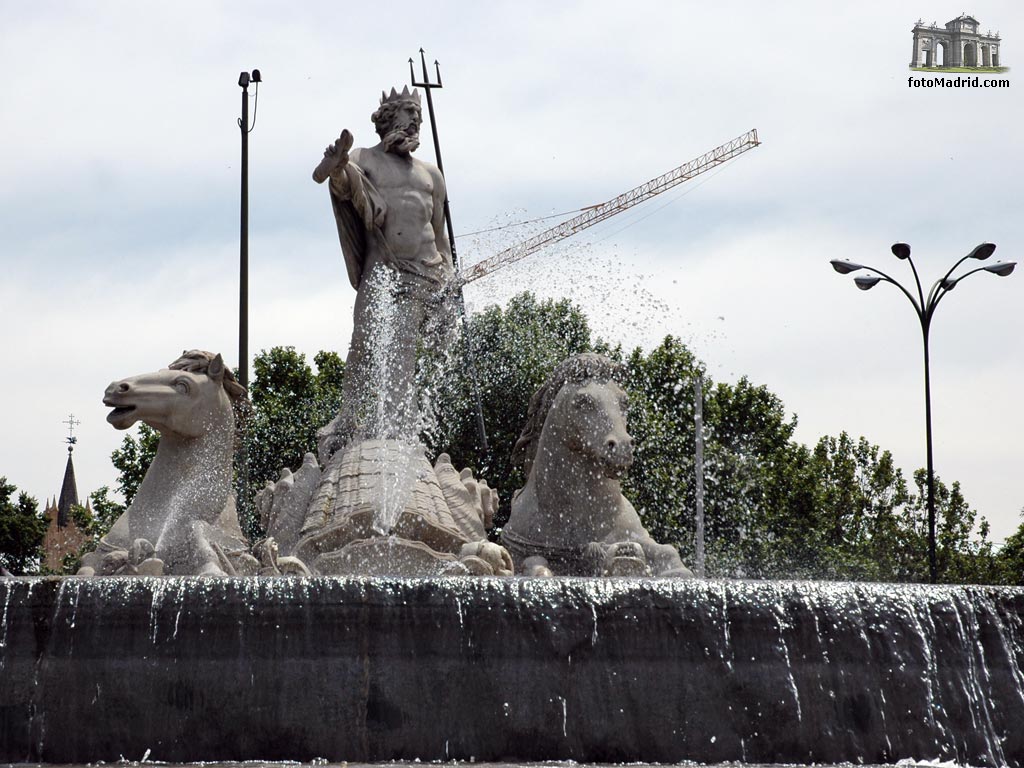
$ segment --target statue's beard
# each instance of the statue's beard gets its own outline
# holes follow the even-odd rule
[[[407,154],[416,150],[420,144],[417,130],[411,126],[394,127],[388,131],[382,139],[383,147],[385,151]]]

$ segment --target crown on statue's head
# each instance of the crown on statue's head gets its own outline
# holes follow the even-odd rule
[[[393,87],[389,96],[385,91],[382,91],[380,105],[382,106],[387,103],[403,101],[413,101],[418,107],[421,103],[420,94],[415,88],[410,92],[408,86],[404,86],[402,92],[399,92]]]

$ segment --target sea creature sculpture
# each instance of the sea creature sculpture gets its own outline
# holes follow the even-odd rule
[[[113,409],[106,418],[115,428],[123,430],[142,420],[161,434],[157,453],[131,503],[93,553],[84,556],[80,575],[124,573],[228,575],[234,572],[225,553],[248,549],[240,530],[231,487],[235,429],[233,405],[247,395],[218,354],[193,350],[185,352],[165,369],[116,381],[108,385],[102,402]]]
[[[622,575],[692,576],[674,547],[653,541],[634,508],[622,494],[621,481],[633,463],[632,439],[626,429],[627,395],[615,379],[622,374],[621,366],[604,356],[586,352],[561,362],[531,400],[527,423],[513,451],[513,459],[522,462],[527,475],[526,485],[513,496],[510,520],[502,531],[502,543],[512,554],[519,572],[535,575],[579,575],[583,576]]]
[[[358,440],[334,454],[324,469],[306,507],[305,519],[294,545],[281,544],[281,553],[299,558],[317,575],[369,575],[421,577],[443,575],[512,575],[512,557],[503,547],[487,540],[487,531],[491,526],[499,497],[484,480],[473,477],[470,469],[456,470],[447,454],[440,454],[433,465],[428,461],[423,444],[389,440]],[[285,543],[294,539],[294,525],[288,509],[299,509],[308,485],[303,480],[286,477],[263,491],[257,505],[270,511],[268,532]]]

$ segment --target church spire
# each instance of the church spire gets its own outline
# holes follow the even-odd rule
[[[69,433],[66,439],[68,446],[68,457],[62,486],[57,506],[57,524],[59,528],[66,527],[71,519],[71,506],[80,504],[72,456],[77,439],[73,434],[74,428],[80,423],[72,413],[64,423],[68,425]]]

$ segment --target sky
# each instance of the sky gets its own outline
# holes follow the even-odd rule
[[[863,293],[827,264],[836,257],[873,265],[901,280],[913,279],[888,246],[906,241],[927,285],[982,241],[998,244],[992,260],[1022,257],[1022,149],[1024,5],[1008,0],[825,3],[810,1],[460,2],[351,4],[334,2],[1,2],[0,69],[5,74],[0,99],[0,475],[43,502],[61,489],[69,413],[79,420],[75,463],[81,495],[117,481],[109,456],[125,436],[106,423],[102,390],[113,380],[167,366],[185,347],[219,351],[237,366],[240,71],[259,68],[263,76],[250,143],[250,351],[290,344],[311,358],[318,349],[346,350],[355,295],[347,281],[327,192],[309,178],[326,145],[349,127],[358,146],[376,142],[369,118],[383,89],[408,83],[408,59],[422,48],[440,63],[444,86],[434,97],[460,257],[468,264],[527,237],[558,219],[482,235],[465,234],[601,203],[755,127],[763,144],[730,163],[554,248],[466,287],[471,312],[523,291],[577,300],[604,339],[650,348],[670,333],[688,342],[717,382],[744,377],[770,388],[798,418],[797,439],[810,445],[844,430],[889,450],[906,475],[925,463],[921,328],[908,301],[890,284]],[[1022,272],[1003,279],[983,272],[962,283],[934,315],[931,346],[936,471],[944,481],[957,480],[998,541],[1018,529],[1024,497],[1017,475],[1024,465]],[[964,11],[1001,36],[1009,89],[909,87],[912,26],[919,19],[944,23]],[[417,156],[434,160],[429,139]]]

